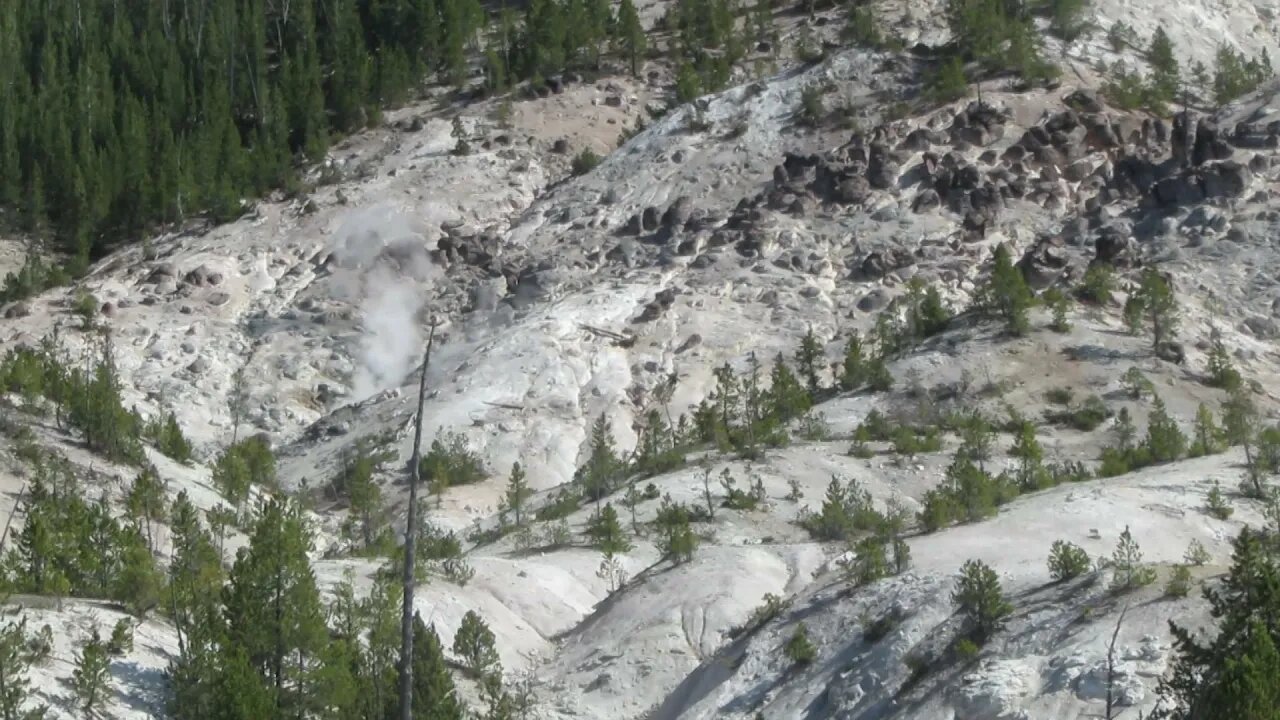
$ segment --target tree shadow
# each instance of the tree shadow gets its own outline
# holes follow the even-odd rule
[[[168,673],[158,668],[143,666],[131,661],[112,662],[110,670],[115,687],[115,695],[117,699],[132,710],[153,717],[160,717],[164,715],[168,690]]]

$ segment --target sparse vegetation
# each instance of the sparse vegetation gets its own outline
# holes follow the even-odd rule
[[[1112,416],[1112,412],[1101,398],[1096,395],[1090,395],[1078,404],[1070,405],[1064,410],[1045,410],[1045,417],[1047,421],[1056,424],[1065,425],[1084,432],[1091,432],[1101,425]],[[1057,399],[1062,399],[1060,394]]]
[[[572,174],[576,176],[584,175],[590,172],[598,166],[603,159],[590,148],[583,148],[573,159],[571,167]]]

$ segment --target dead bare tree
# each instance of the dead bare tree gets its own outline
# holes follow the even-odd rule
[[[1114,657],[1117,638],[1129,606],[1127,602],[1118,618],[1108,647],[1107,660],[1106,691],[1106,707],[1105,716],[1106,720],[1113,720],[1113,712],[1115,704],[1114,695],[1115,667]]]
[[[405,529],[404,548],[402,626],[402,643],[400,652],[399,699],[399,720],[412,720],[412,672],[415,565],[415,552],[417,528],[417,490],[420,479],[421,447],[427,374],[437,325],[432,321],[420,377],[414,440],[410,466],[409,499]]]
[[[12,522],[14,517],[22,507],[27,485],[25,481],[19,492],[13,508],[11,510],[3,530],[3,534],[0,537],[0,552],[3,552],[4,546],[7,540]]]

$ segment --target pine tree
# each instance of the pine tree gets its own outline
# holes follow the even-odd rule
[[[413,620],[415,638],[413,652],[414,710],[414,720],[463,720],[466,716],[464,705],[457,695],[453,680],[446,663],[441,642],[433,627],[426,627],[416,612]]]
[[[1043,293],[1043,301],[1053,314],[1050,326],[1054,332],[1063,333],[1070,332],[1072,326],[1067,316],[1070,309],[1070,297],[1054,286]]]
[[[464,665],[474,678],[482,678],[494,675],[501,676],[501,667],[495,645],[495,637],[483,619],[473,611],[468,611],[464,616],[455,637],[452,647],[453,652],[460,657]]]
[[[165,488],[154,468],[149,466],[138,475],[132,484],[126,497],[126,509],[129,518],[138,523],[144,528],[148,549],[155,550],[155,544],[153,530],[154,525],[165,521],[167,514]]]
[[[770,375],[770,385],[767,396],[768,414],[780,422],[785,423],[802,416],[811,406],[811,399],[780,353],[775,358]]]
[[[1216,480],[1207,494],[1206,501],[1208,513],[1220,520],[1225,520],[1233,514],[1233,510],[1228,504],[1221,491],[1220,483]]]
[[[1211,386],[1233,391],[1240,386],[1242,379],[1239,373],[1235,368],[1219,329],[1214,326],[1210,335],[1210,348],[1208,352],[1208,372]]]
[[[132,541],[125,540],[121,563],[112,596],[124,602],[132,613],[141,617],[161,603],[161,593],[163,586],[163,575],[157,567],[151,549],[142,541],[141,537],[136,531],[128,536]]]
[[[1190,630],[1170,620],[1175,655],[1170,672],[1160,683],[1161,710],[1153,716],[1165,720],[1206,720],[1217,717],[1256,720],[1271,720],[1280,704],[1280,656],[1276,651],[1280,614],[1280,570],[1268,539],[1258,532],[1246,528],[1235,541],[1232,566],[1219,587],[1205,587],[1204,594],[1210,605],[1210,613],[1217,623],[1217,632],[1206,633]]]
[[[287,715],[302,715],[318,691],[315,669],[321,659],[328,637],[315,578],[308,556],[311,546],[310,533],[301,510],[291,503],[271,498],[261,507],[247,547],[240,551],[232,568],[223,595],[228,643],[243,650],[250,666],[260,675],[277,708]]]
[[[616,511],[610,503],[606,503],[600,512],[593,516],[587,527],[587,534],[593,541],[597,549],[608,554],[615,554],[627,552],[632,548],[627,540]]]
[[[816,650],[808,636],[807,629],[804,623],[800,623],[786,644],[784,650],[784,655],[793,663],[797,665],[806,665],[812,662],[816,657]]]
[[[1176,97],[1180,86],[1179,69],[1172,43],[1162,26],[1158,26],[1152,38],[1145,57],[1152,69],[1151,85],[1157,99],[1162,104],[1172,102]]]
[[[238,511],[242,509],[244,504],[248,497],[251,484],[251,479],[247,461],[237,452],[230,448],[220,455],[213,468],[212,479],[223,495]]]
[[[853,331],[846,342],[843,362],[840,375],[840,385],[843,390],[850,391],[861,387],[866,381],[868,373],[867,366],[868,362],[861,337],[857,331]]]
[[[620,464],[616,454],[615,443],[610,424],[602,412],[593,425],[589,441],[589,453],[587,463],[580,470],[581,481],[585,495],[595,501],[598,513],[602,498],[612,491],[614,479]]]
[[[88,639],[83,643],[77,656],[75,669],[73,671],[73,687],[81,710],[87,714],[95,714],[99,708],[106,690],[109,674],[110,659],[105,645],[101,639],[95,627]]]
[[[1005,618],[1013,612],[1012,606],[1005,600],[999,580],[994,570],[980,560],[969,560],[963,565],[956,587],[951,596],[952,603],[965,617],[977,642],[984,642],[1004,626]]]
[[[247,381],[245,375],[245,370],[242,365],[233,373],[231,388],[228,397],[228,408],[233,422],[233,434],[232,443],[233,447],[238,441],[239,429],[247,414],[249,398]]]
[[[635,77],[639,77],[639,60],[646,50],[647,38],[634,4],[631,0],[622,0],[618,10],[616,38],[616,43],[621,55],[627,60],[630,72]]]
[[[1178,305],[1170,286],[1160,273],[1153,268],[1148,268],[1143,271],[1139,288],[1131,297],[1126,306],[1126,317],[1132,316],[1142,318],[1141,322],[1150,327],[1153,351],[1157,351],[1167,341],[1173,338],[1178,325]]]
[[[804,378],[811,402],[816,402],[820,389],[819,369],[824,365],[821,361],[824,355],[823,347],[810,326],[801,340],[801,344],[796,352],[795,358],[800,375]]]
[[[691,529],[689,510],[681,504],[675,503],[669,495],[662,497],[656,520],[660,533],[660,548],[665,556],[677,564],[690,561],[697,546],[697,537]]]
[[[1155,580],[1155,570],[1142,563],[1142,552],[1126,526],[1119,539],[1111,560],[1113,576],[1110,588],[1112,592],[1119,593],[1127,592],[1149,584]]]
[[[524,523],[523,509],[528,498],[533,494],[525,478],[525,473],[519,462],[514,462],[510,474],[504,496],[505,506],[513,512],[516,526],[521,527]]]
[[[960,419],[959,429],[961,444],[956,453],[956,457],[963,457],[978,465],[979,470],[985,473],[985,462],[990,459],[995,439],[995,432],[991,425],[979,411],[973,411]],[[1034,427],[1032,431],[1034,436]]]
[[[1090,568],[1090,560],[1086,551],[1075,544],[1060,540],[1052,543],[1048,564],[1050,576],[1055,582],[1064,582],[1080,576],[1088,572]]]
[[[35,658],[29,648],[31,642],[26,629],[26,618],[16,621],[9,621],[0,632],[0,720],[39,720],[44,717],[46,710],[44,706],[31,706],[31,685],[28,673]]]
[[[853,547],[854,555],[847,572],[850,581],[857,587],[865,586],[890,574],[884,544],[879,538],[867,537],[857,542]]]
[[[1217,426],[1212,412],[1206,404],[1202,403],[1198,406],[1195,422],[1194,438],[1188,452],[1191,457],[1199,457],[1219,453],[1221,449],[1223,430]]]
[[[985,316],[1003,320],[1009,332],[1015,335],[1023,335],[1029,330],[1028,311],[1034,302],[1034,298],[1021,272],[1013,263],[1007,248],[1002,244],[997,246],[994,255],[993,268],[987,283],[980,288],[977,297],[977,306]]]
[[[1017,474],[1018,481],[1022,490],[1029,491],[1040,489],[1049,481],[1043,466],[1043,450],[1036,436],[1035,427],[1031,422],[1023,422],[1020,427],[1015,437],[1014,444],[1010,451],[1010,455],[1019,458],[1020,462]]]
[[[216,623],[208,621],[218,615],[217,604],[223,580],[223,572],[221,556],[202,526],[196,510],[183,490],[174,500],[171,515],[171,539],[172,553],[164,602],[165,608],[177,631],[180,651],[185,653],[191,636],[216,632]]]
[[[1149,418],[1147,435],[1145,445],[1152,461],[1158,463],[1174,461],[1182,457],[1186,449],[1186,439],[1173,418],[1168,414],[1165,404],[1159,396],[1155,396]]]
[[[1113,430],[1117,438],[1118,447],[1121,452],[1127,454],[1133,450],[1133,445],[1136,434],[1136,429],[1127,408],[1121,408],[1117,415],[1113,425]]]

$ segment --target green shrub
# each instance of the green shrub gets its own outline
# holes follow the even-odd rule
[[[965,97],[968,93],[968,82],[962,61],[957,57],[952,57],[931,74],[927,82],[927,95],[933,101],[939,103],[948,103]]]
[[[572,162],[571,171],[574,176],[580,176],[588,173],[599,165],[602,160],[591,148],[585,148],[574,157]]]
[[[72,309],[74,313],[82,318],[86,326],[92,323],[98,313],[100,306],[98,299],[93,294],[83,291],[78,292],[72,305]]]
[[[122,618],[114,624],[111,636],[107,644],[107,650],[110,655],[117,656],[128,654],[133,648],[133,626],[131,620],[127,618]]]
[[[1167,597],[1176,598],[1184,598],[1189,594],[1192,580],[1192,576],[1189,568],[1185,565],[1178,565],[1173,568],[1172,573],[1167,581],[1164,589],[1164,593]]]
[[[1189,565],[1198,566],[1203,566],[1209,562],[1212,558],[1208,551],[1198,539],[1193,539],[1184,555],[1184,559]]]
[[[1213,486],[1208,493],[1207,498],[1207,510],[1210,515],[1220,520],[1227,520],[1233,513],[1233,508],[1230,507],[1221,491],[1220,485],[1218,481],[1214,480]]]
[[[800,623],[784,648],[784,656],[795,665],[808,665],[816,658],[816,650],[808,636],[807,629],[804,623]]]
[[[538,509],[535,514],[536,519],[541,521],[556,520],[567,517],[580,508],[582,500],[581,495],[573,488],[562,487],[554,492],[545,504]]]
[[[971,640],[967,638],[961,638],[956,641],[953,647],[956,657],[962,662],[967,662],[977,657],[980,650],[979,646]]]
[[[800,123],[806,127],[815,128],[821,124],[826,114],[823,98],[824,93],[822,87],[816,84],[809,84],[802,90],[800,108],[797,114]]]
[[[1101,398],[1096,395],[1091,395],[1078,405],[1059,411],[1045,411],[1045,417],[1048,422],[1060,425],[1065,425],[1084,432],[1091,432],[1101,425],[1112,416],[1112,412]]]
[[[1101,478],[1115,477],[1126,474],[1131,470],[1129,459],[1126,453],[1116,448],[1108,447],[1103,449],[1101,456],[1101,463],[1097,471],[1097,476]]]
[[[1102,263],[1095,263],[1088,268],[1080,285],[1076,289],[1076,296],[1082,301],[1105,306],[1111,302],[1115,288],[1114,273],[1110,265]]]
[[[882,639],[899,626],[904,618],[900,609],[893,607],[883,615],[872,621],[868,615],[864,615],[860,620],[864,641],[868,643],[875,643]]]
[[[1049,389],[1045,393],[1045,399],[1052,404],[1070,406],[1073,396],[1073,390],[1067,387],[1057,387]]]
[[[1074,544],[1061,540],[1057,540],[1052,544],[1048,562],[1050,577],[1057,582],[1061,582],[1073,579],[1089,572],[1092,566],[1089,556],[1084,549]]]
[[[192,447],[184,435],[174,413],[170,412],[166,415],[156,419],[147,426],[145,434],[154,444],[161,453],[180,463],[187,464],[191,461]]]

